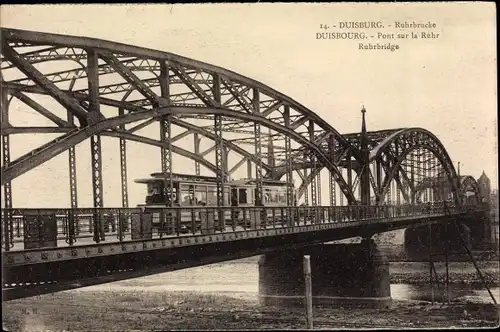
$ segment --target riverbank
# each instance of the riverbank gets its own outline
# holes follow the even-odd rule
[[[396,261],[389,261],[390,279],[391,284],[403,284],[422,285],[429,284],[429,262]],[[449,262],[448,266],[449,282],[457,284],[482,284],[481,280],[472,262]],[[480,261],[476,262],[487,284],[493,286],[498,286],[500,283],[500,264],[498,260],[488,260],[486,261]],[[446,265],[442,262],[435,262],[434,264],[440,283],[444,283],[446,279]],[[247,258],[223,263],[226,264],[258,264],[259,255]]]
[[[11,331],[85,331],[94,330],[121,331],[215,329],[303,329],[305,324],[303,308],[285,310],[271,307],[260,307],[258,300],[258,256],[245,259],[182,270],[51,294],[16,300],[3,303],[3,315],[4,327]],[[498,326],[498,308],[490,304],[491,300],[482,285],[474,291],[471,284],[478,280],[474,267],[471,263],[453,262],[449,264],[450,282],[470,284],[459,288],[451,288],[451,306],[432,305],[429,301],[433,298],[438,302],[443,293],[436,287],[433,293],[429,286],[429,264],[420,262],[390,262],[392,304],[391,309],[371,310],[314,309],[315,324],[316,328],[346,328],[465,327]],[[498,276],[498,262],[478,262],[484,275]],[[435,264],[442,285],[445,275],[444,264]],[[490,286],[496,286],[494,292],[498,302],[498,283],[494,284],[491,276]]]
[[[76,290],[35,297],[30,299],[9,301],[3,305],[3,320],[4,328],[10,331],[83,331],[96,330],[119,331],[215,329],[227,330],[250,329],[302,329],[305,325],[303,308],[285,310],[272,307],[260,307],[256,296],[240,295],[232,295],[186,292],[110,291],[80,291]],[[495,305],[468,303],[462,299],[449,306],[433,305],[424,301],[393,301],[392,309],[370,310],[314,309],[314,320],[315,328],[335,329],[340,328],[362,328],[475,327],[492,327],[498,325],[498,309]]]
[[[419,262],[390,262],[390,279],[392,284],[411,284],[416,285],[429,284],[430,279],[429,263]],[[481,280],[473,264],[462,262],[452,262],[448,264],[449,274],[449,282],[456,284],[480,284]],[[479,268],[487,284],[491,286],[498,286],[500,282],[499,264],[498,261],[484,261],[482,262],[477,262]],[[445,263],[440,262],[434,264],[440,283],[445,283],[446,277],[446,267]]]

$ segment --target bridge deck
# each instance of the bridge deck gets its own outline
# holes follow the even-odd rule
[[[364,215],[360,207],[352,209],[346,214],[336,214],[336,218],[328,218],[328,211],[337,212],[345,207],[320,207],[300,210],[300,216],[304,215],[303,211],[309,211],[314,218],[307,218],[301,217],[294,220],[293,224],[286,224],[287,219],[274,217],[270,222],[255,224],[250,227],[245,227],[235,224],[226,226],[224,230],[214,230],[210,232],[200,229],[184,234],[170,234],[160,233],[150,223],[149,234],[146,230],[138,239],[137,229],[134,236],[134,224],[131,231],[123,232],[117,230],[99,233],[98,229],[95,233],[83,232],[77,236],[73,236],[72,244],[68,244],[68,231],[65,236],[58,235],[57,241],[52,241],[52,246],[26,249],[28,243],[24,242],[22,237],[11,242],[9,250],[2,252],[4,267],[70,260],[82,258],[98,257],[143,251],[201,245],[212,243],[231,242],[246,239],[279,236],[285,234],[295,234],[327,230],[352,228],[357,230],[346,234],[343,238],[358,236],[360,227],[364,226],[364,232],[373,233],[401,228],[450,215],[435,209],[423,210],[409,209],[405,210],[397,207],[371,207],[371,210],[364,209]],[[144,213],[136,220],[142,228],[146,222],[144,217],[149,213]],[[20,227],[17,231],[20,235],[25,233],[24,227]],[[462,212],[455,209],[454,213],[458,214]]]

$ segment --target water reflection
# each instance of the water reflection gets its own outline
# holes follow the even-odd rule
[[[228,296],[245,297],[256,299],[258,295],[259,282],[258,271],[258,265],[254,262],[247,263],[243,262],[236,262],[228,264],[216,264],[187,269],[128,280],[82,288],[79,290],[100,291],[137,291],[160,292],[165,291],[211,293],[223,293]],[[394,300],[409,300],[432,301],[432,293],[430,285],[391,284],[391,295]],[[467,299],[477,302],[492,303],[492,300],[484,286],[480,285],[450,284],[450,300]],[[435,283],[434,288],[434,301],[441,302],[445,294],[444,284],[440,284],[440,290]],[[491,290],[496,300],[500,304],[500,287],[492,287]]]

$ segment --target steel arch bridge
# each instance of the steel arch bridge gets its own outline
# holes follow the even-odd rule
[[[226,69],[170,53],[97,39],[1,28],[1,76],[2,182],[5,206],[2,216],[2,262],[7,275],[3,286],[18,296],[52,291],[40,284],[54,281],[59,290],[165,271],[166,266],[189,266],[255,254],[268,250],[362,235],[368,236],[390,230],[447,221],[458,215],[465,215],[463,195],[471,189],[478,193],[477,183],[470,177],[459,177],[444,146],[434,134],[422,128],[401,128],[367,132],[364,107],[360,133],[342,134],[317,114],[291,98],[259,82]],[[142,143],[159,148],[158,160],[160,173],[170,185],[166,187],[165,197],[171,195],[174,155],[189,159],[194,165],[195,175],[201,176],[202,171],[216,175],[216,205],[204,207],[174,207],[167,201],[163,207],[151,212],[129,206],[127,141]],[[12,200],[12,181],[66,151],[68,155],[70,209],[37,207],[33,209],[15,209]],[[106,206],[103,197],[102,136],[119,139],[121,192],[122,208]],[[90,141],[93,207],[82,207],[78,205],[75,146],[85,141]],[[225,206],[226,184],[231,182],[246,163],[246,176],[255,182],[255,203],[248,207]],[[23,134],[56,134],[60,136],[11,161],[11,136]],[[286,185],[286,205],[266,207],[263,182],[282,179]],[[30,109],[44,117],[44,125],[18,126],[13,124],[14,112],[21,107]],[[152,215],[158,213],[162,219],[176,220],[177,234],[159,231],[153,235]],[[192,216],[192,234],[180,236],[178,224],[184,212]],[[195,220],[200,223],[204,212],[204,222],[218,214],[219,228],[196,229]],[[251,226],[237,227],[233,211],[250,217]],[[328,180],[327,205],[323,204],[322,187],[325,174]],[[139,133],[157,124],[158,132],[155,137]],[[226,211],[230,216],[233,231],[225,231]],[[113,230],[106,229],[104,219],[111,216]],[[436,203],[431,210],[423,210],[420,203]],[[189,251],[191,261],[184,264],[181,258]],[[196,263],[190,250],[197,250]],[[85,218],[88,232],[80,223]],[[94,242],[84,244],[86,236]],[[452,208],[443,209],[447,201]],[[202,141],[210,146],[202,149]],[[180,146],[187,141],[190,147]]]
[[[410,204],[417,183],[424,178],[440,175],[446,177],[457,202],[459,185],[456,172],[449,156],[442,144],[432,133],[420,128],[409,128],[367,132],[364,123],[360,133],[342,135],[318,115],[289,97],[261,83],[225,69],[169,53],[97,39],[2,28],[2,147],[3,155],[2,178],[6,207],[12,207],[11,181],[59,154],[69,150],[70,201],[72,207],[77,207],[75,145],[89,138],[92,155],[92,175],[94,207],[103,207],[102,186],[101,136],[119,137],[123,207],[128,207],[126,145],[127,140],[161,147],[161,171],[166,174],[172,171],[172,153],[192,159],[198,176],[201,165],[217,175],[217,183],[221,184],[246,162],[248,177],[256,178],[258,200],[262,201],[262,178],[283,179],[292,184],[297,174],[301,181],[295,199],[304,198],[305,205],[321,205],[321,169],[328,171],[330,205],[363,203],[370,204],[370,198],[378,204],[403,200]],[[10,160],[9,137],[14,134],[61,133],[59,137],[14,160]],[[14,100],[46,117],[54,125],[38,127],[15,127],[9,123],[9,106]],[[67,110],[67,117],[59,116],[35,100],[35,95],[48,95]],[[160,124],[160,137],[156,139],[138,135],[138,131],[156,122]],[[175,142],[188,137],[192,140],[193,151],[178,147]],[[212,141],[212,147],[205,151],[200,151],[201,138]],[[229,169],[228,158],[229,153],[239,156],[236,164]],[[287,191],[288,206],[294,201],[293,189]],[[172,136],[172,127],[183,128],[182,133]],[[221,202],[223,186],[219,185],[218,196]],[[214,151],[214,159],[207,158]]]

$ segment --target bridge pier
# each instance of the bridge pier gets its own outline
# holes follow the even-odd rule
[[[433,257],[433,261],[445,261],[445,252],[447,243],[449,243],[448,251],[450,260],[454,261],[469,260],[466,250],[460,238],[461,234],[470,249],[471,247],[471,232],[469,227],[461,223],[458,224],[460,233],[452,222],[447,225],[443,224],[436,224],[429,226],[423,226],[407,228],[404,234],[404,247],[407,257],[416,261],[429,261],[429,245],[431,246]]]
[[[391,306],[390,280],[388,260],[378,249],[374,241],[369,239],[356,244],[324,244],[293,250],[271,252],[261,256],[259,262],[259,298],[262,305],[294,306],[304,304],[305,287],[302,263],[303,255],[311,255],[311,266],[313,305],[376,308],[387,308]]]
[[[466,225],[470,228],[471,234],[471,243],[473,249],[484,250],[495,250],[495,241],[493,237],[493,232],[492,230],[493,226],[490,214],[490,211],[485,211],[483,212],[474,214],[466,217],[464,221]]]

